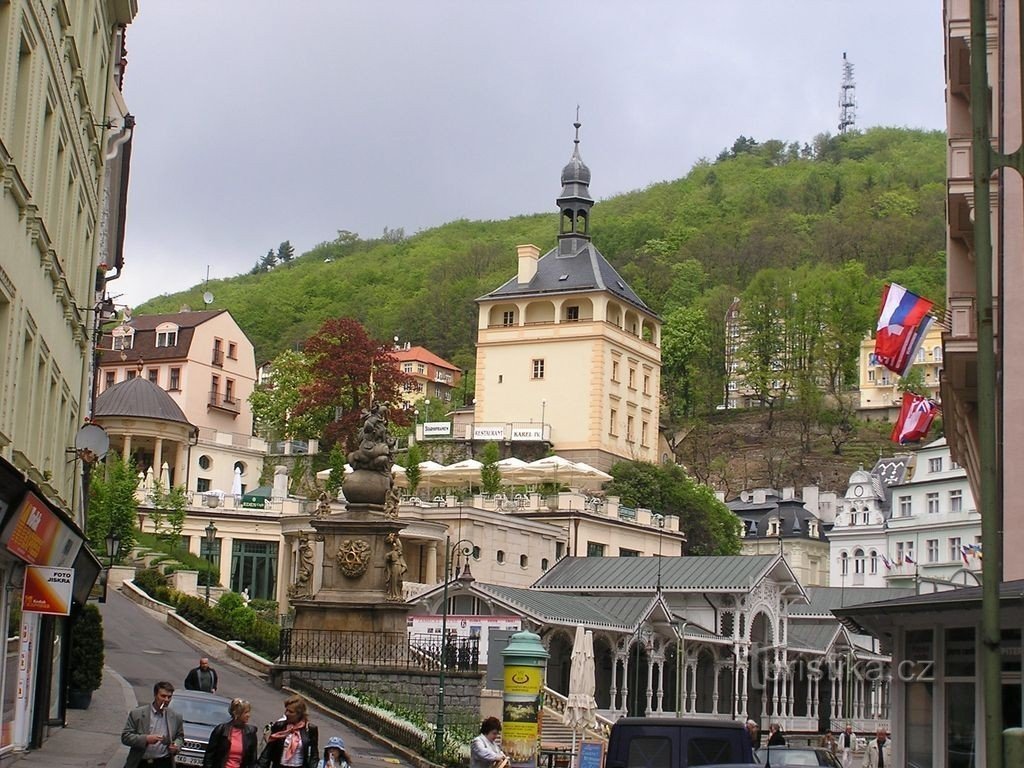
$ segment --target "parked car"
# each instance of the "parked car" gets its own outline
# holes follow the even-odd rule
[[[212,731],[215,726],[231,719],[229,712],[230,699],[210,693],[188,690],[175,690],[170,707],[182,716],[184,731],[184,746],[175,759],[178,766],[202,766],[204,754]]]
[[[768,747],[757,749],[756,754],[758,762],[764,765],[777,766],[817,766],[827,768],[842,768],[842,764],[836,756],[826,748],[789,746]]]
[[[610,732],[604,768],[690,768],[696,766],[731,764],[751,765],[755,763],[749,736],[743,722],[696,718],[622,718],[614,723]]]

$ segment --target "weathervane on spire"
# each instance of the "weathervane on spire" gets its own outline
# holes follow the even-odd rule
[[[579,131],[581,124],[579,118],[579,114],[580,108],[577,103],[576,110],[576,119],[574,123],[575,130],[575,134],[574,143],[578,145],[579,143]]]

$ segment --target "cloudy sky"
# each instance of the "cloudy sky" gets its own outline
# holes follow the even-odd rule
[[[940,129],[944,126],[941,2],[934,0],[297,0],[141,0],[139,14],[129,29],[125,96],[138,123],[133,148],[124,278],[110,286],[129,305],[200,283],[245,272],[267,251],[288,238],[300,253],[346,229],[370,238],[400,226],[409,234],[459,218],[496,219],[554,209],[560,169],[570,156],[576,105],[581,105],[581,154],[594,173],[590,191],[599,199],[684,175],[702,157],[713,158],[739,135],[805,142],[822,132],[836,132],[843,51],[855,65],[858,127],[885,125]]]

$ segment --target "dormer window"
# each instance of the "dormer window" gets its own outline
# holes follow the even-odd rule
[[[132,326],[123,325],[116,328],[112,331],[112,343],[111,345],[113,350],[129,350],[133,348],[135,330]]]
[[[776,518],[770,518],[768,526],[768,536],[779,536],[779,520]]]
[[[178,326],[172,323],[166,323],[157,327],[156,332],[156,348],[167,347],[174,347],[177,343]]]

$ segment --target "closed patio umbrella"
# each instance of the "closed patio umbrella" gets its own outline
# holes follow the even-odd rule
[[[571,657],[569,687],[565,712],[565,724],[571,727],[573,732],[572,751],[575,756],[577,730],[595,726],[597,705],[595,699],[596,677],[593,647],[592,632],[585,630],[582,625],[577,625]],[[578,768],[579,762],[577,756],[576,763]]]

